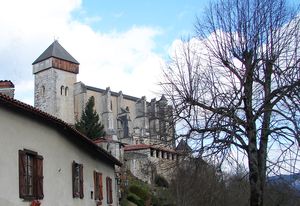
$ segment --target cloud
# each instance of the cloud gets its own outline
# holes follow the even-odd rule
[[[0,0],[1,5],[0,10],[0,27],[2,31],[0,34],[0,79],[8,79],[13,81],[16,86],[16,98],[28,102],[33,103],[33,85],[32,62],[51,44],[55,37],[66,50],[80,62],[80,72],[76,80],[83,82],[88,85],[103,88],[110,86],[113,91],[117,91],[121,90],[126,94],[139,97],[145,95],[150,99],[155,95],[150,91],[157,91],[156,85],[163,61],[163,59],[157,54],[154,51],[157,46],[155,42],[156,36],[160,35],[161,31],[155,28],[134,26],[126,31],[120,32],[116,31],[108,33],[99,30],[95,31],[89,24],[102,19],[96,16],[92,17],[87,21],[88,17],[81,20],[71,18],[73,13],[82,11],[80,0],[34,0],[20,1],[16,0],[4,1]]]

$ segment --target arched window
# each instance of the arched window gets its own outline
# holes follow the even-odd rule
[[[44,96],[45,94],[45,86],[42,86],[41,89],[41,95]]]
[[[67,86],[65,89],[65,96],[68,96],[69,90]]]
[[[60,90],[62,90],[60,92],[62,96],[64,93],[64,86],[61,86]]]

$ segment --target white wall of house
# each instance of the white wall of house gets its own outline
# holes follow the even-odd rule
[[[93,171],[96,170],[102,173],[103,181],[103,198],[102,205],[107,205],[106,184],[106,177],[108,176],[112,179],[113,197],[113,205],[117,205],[117,201],[115,187],[114,167],[91,155],[69,140],[61,133],[55,129],[36,120],[27,117],[21,114],[0,107],[0,206],[29,206],[31,201],[25,201],[19,197],[19,180],[18,157],[18,150],[28,149],[36,152],[44,158],[43,162],[43,166],[44,184],[43,182],[44,197],[41,201],[41,206],[96,206],[95,200],[91,198],[91,191],[94,191]],[[84,199],[73,198],[72,193],[72,161],[83,164],[84,192]]]

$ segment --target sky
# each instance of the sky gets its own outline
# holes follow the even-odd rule
[[[33,105],[34,85],[34,77],[32,73],[32,63],[54,40],[58,40],[61,45],[80,63],[79,72],[76,79],[88,85],[104,89],[109,86],[112,91],[118,92],[122,90],[126,94],[137,97],[147,96],[147,100],[160,97],[160,90],[158,83],[161,79],[162,68],[169,60],[169,56],[174,44],[183,38],[193,36],[196,17],[201,15],[208,4],[208,0],[126,0],[25,0],[0,0],[1,5],[0,10],[0,80],[11,80],[15,85],[15,98]]]

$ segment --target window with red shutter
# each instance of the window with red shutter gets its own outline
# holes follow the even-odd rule
[[[24,149],[26,150],[19,150],[19,197],[26,200],[39,199],[43,199],[44,196],[43,191],[43,157],[38,155],[36,154],[38,153],[28,150]]]
[[[101,173],[94,171],[94,188],[95,196],[95,200],[103,200],[103,193],[102,178],[102,173]]]
[[[83,189],[83,165],[81,164],[79,164],[74,161],[73,160],[72,167],[72,184],[73,198],[81,198],[81,200],[84,196]]]
[[[112,179],[110,177],[106,177],[106,188],[107,198],[107,202],[108,204],[112,204],[113,203],[112,192]]]

